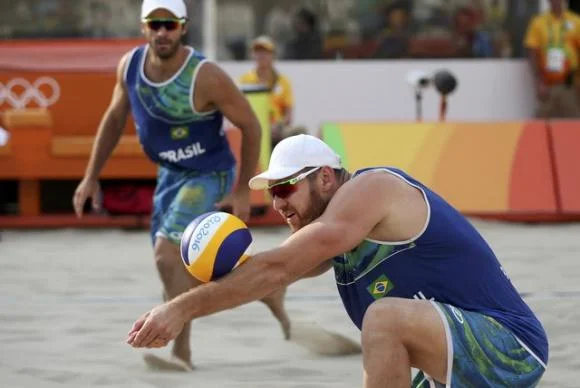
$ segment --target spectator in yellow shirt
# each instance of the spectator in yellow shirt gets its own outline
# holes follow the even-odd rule
[[[256,68],[243,75],[240,79],[240,83],[245,84],[262,84],[270,89],[272,110],[270,115],[270,119],[272,134],[272,143],[275,144],[284,138],[295,134],[292,128],[292,117],[294,105],[294,100],[292,88],[290,80],[285,76],[277,71],[274,65],[274,59],[276,48],[274,42],[268,36],[261,36],[252,41],[252,50],[256,64]]]
[[[550,10],[534,17],[529,23],[524,45],[529,51],[529,57],[536,84],[536,91],[539,104],[536,116],[540,118],[571,118],[580,117],[580,104],[575,88],[575,75],[578,70],[579,64],[578,42],[580,41],[580,16],[564,8],[563,0],[550,0]]]

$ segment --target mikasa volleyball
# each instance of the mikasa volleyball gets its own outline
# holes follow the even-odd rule
[[[247,260],[249,256],[246,252],[252,241],[251,233],[245,223],[237,217],[228,213],[216,211],[200,215],[190,223],[183,233],[181,240],[181,257],[189,273],[201,282],[208,282],[219,278],[225,275]]]

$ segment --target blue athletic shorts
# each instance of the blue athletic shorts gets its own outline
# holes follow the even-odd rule
[[[154,245],[157,236],[161,236],[179,245],[184,230],[193,219],[204,213],[216,210],[215,203],[220,201],[232,190],[235,179],[235,168],[224,171],[218,171],[200,174],[194,171],[175,171],[159,166],[156,187],[153,199],[153,209],[151,221],[151,237]]]
[[[495,387],[508,387],[513,388],[522,387],[535,387],[539,382],[545,370],[545,364],[533,354],[507,329],[492,318],[481,314],[460,309],[449,305],[436,302],[432,302],[444,321],[448,345],[448,368],[446,385],[434,381],[421,371],[415,376],[412,386],[417,388],[436,387],[472,387],[476,388]]]

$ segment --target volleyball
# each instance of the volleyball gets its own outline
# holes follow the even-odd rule
[[[252,236],[246,224],[240,218],[228,213],[216,211],[200,215],[189,224],[182,235],[180,249],[183,262],[189,273],[198,280],[205,283],[219,278],[229,273],[247,260],[249,256],[246,252],[252,241]]]

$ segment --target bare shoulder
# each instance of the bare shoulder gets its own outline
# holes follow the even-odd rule
[[[389,178],[383,178],[382,174],[373,173],[354,177],[345,183],[336,191],[322,215],[302,230],[317,230],[316,239],[323,242],[323,246],[327,247],[326,258],[350,250],[374,232],[387,216],[386,207],[378,206],[378,204],[384,203],[391,185]]]
[[[386,209],[379,205],[386,202],[385,199],[390,197],[392,192],[397,188],[400,183],[397,178],[387,173],[369,172],[355,176],[341,186],[337,191],[330,202],[323,216],[335,218],[356,219],[368,218],[367,222],[379,222],[385,214]],[[371,203],[376,211],[373,212],[363,211],[368,208]],[[362,216],[363,212],[366,216]]]
[[[124,84],[124,77],[126,70],[126,68],[129,64],[129,62],[134,53],[136,49],[132,49],[124,54],[123,55],[119,61],[116,70],[117,80],[119,84]]]
[[[126,71],[135,49],[127,52],[121,57],[118,63],[116,73],[116,81],[109,107],[109,112],[117,117],[117,118],[125,120],[130,109],[128,90],[126,83]]]
[[[371,170],[373,171],[364,172],[352,178],[341,187],[337,193],[341,191],[341,195],[347,195],[351,197],[366,199],[377,197],[381,197],[405,186],[405,182],[398,177],[384,170]]]
[[[206,61],[200,66],[195,82],[194,103],[197,111],[202,112],[217,109],[223,113],[232,123],[240,128],[244,128],[254,125],[253,121],[257,121],[253,115],[251,108],[249,104],[239,88],[228,74],[218,65],[210,61]]]
[[[196,81],[196,88],[212,89],[217,86],[219,86],[225,82],[232,82],[228,74],[218,65],[212,61],[206,60],[200,66],[198,71],[198,75]]]
[[[215,107],[216,106],[222,105],[224,99],[229,97],[229,96],[241,94],[238,87],[237,87],[232,79],[220,66],[208,60],[201,64],[195,82],[195,87],[197,96],[196,99],[200,104],[202,106],[209,104]]]
[[[395,172],[384,169],[377,169],[361,173],[351,180],[353,191],[361,191],[363,196],[368,198],[383,199],[388,199],[388,205],[397,204],[399,200],[410,201],[408,200],[415,197],[422,201],[422,193],[419,189],[405,178]]]
[[[118,74],[122,74],[125,72],[126,66],[128,66],[129,61],[130,59],[133,55],[136,49],[132,49],[124,54],[121,58],[118,63],[117,70]]]
[[[342,219],[368,228],[367,236],[385,241],[391,241],[404,240],[416,235],[424,225],[427,210],[425,201],[421,190],[416,187],[402,177],[385,170],[379,169],[361,173],[352,178],[339,189],[329,204],[327,217],[333,220]]]

